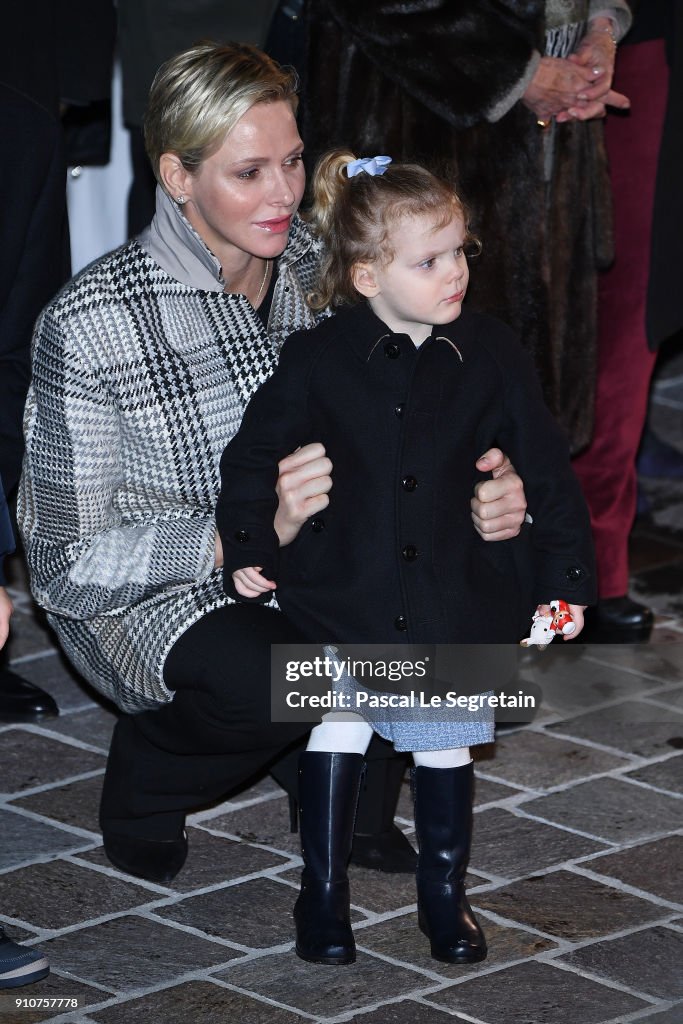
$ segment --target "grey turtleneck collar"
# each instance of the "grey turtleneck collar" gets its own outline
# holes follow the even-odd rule
[[[185,285],[205,291],[224,292],[225,286],[220,262],[210,251],[179,208],[161,187],[156,188],[156,213],[151,223],[136,239],[142,247],[168,274]]]
[[[158,185],[156,195],[156,213],[151,223],[137,238],[137,243],[174,279],[188,286],[205,291],[224,292],[225,285],[220,262],[208,248],[177,205]],[[308,229],[296,214],[293,219],[287,246],[278,260],[279,272],[293,264],[312,249],[319,253],[319,243],[313,241]]]

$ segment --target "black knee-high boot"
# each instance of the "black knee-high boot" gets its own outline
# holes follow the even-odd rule
[[[355,962],[356,952],[350,921],[350,896],[347,869],[351,848],[354,821],[364,760],[361,754],[311,752],[301,754],[299,765],[300,830],[304,865],[300,893],[294,908],[296,931],[296,952],[303,960],[335,966]]]
[[[387,873],[415,873],[417,860],[416,854],[409,841],[393,822],[406,764],[406,755],[385,752],[386,741],[375,735],[365,756],[365,771],[359,797],[350,863]],[[290,830],[295,833],[298,829],[298,765],[300,751],[295,747],[274,763],[269,770],[272,777],[289,795]]]
[[[412,773],[415,808],[415,824],[419,847],[417,874],[419,927],[430,940],[432,957],[440,961],[454,963],[470,963],[483,960],[487,953],[485,938],[468,902],[464,883],[469,856],[472,832],[473,767],[472,763],[461,767],[446,769],[417,766]]]

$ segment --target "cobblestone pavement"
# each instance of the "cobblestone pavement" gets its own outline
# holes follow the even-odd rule
[[[434,962],[416,923],[414,880],[351,868],[358,962],[342,969],[305,964],[293,954],[291,913],[300,864],[296,837],[289,834],[286,798],[270,779],[189,820],[189,861],[172,886],[158,886],[120,874],[104,858],[97,823],[97,805],[114,713],[71,674],[20,585],[13,591],[17,606],[11,651],[15,669],[56,696],[62,715],[42,726],[0,726],[0,920],[15,938],[46,951],[52,972],[44,982],[0,994],[0,1021],[126,1024],[145,1019],[161,1024],[207,1024],[222,1020],[244,1024],[357,1021],[366,1024],[445,1024],[449,1020],[479,1024],[683,1024],[683,648],[683,481],[658,487],[649,481],[650,515],[636,529],[632,553],[634,590],[657,608],[657,625],[650,645],[564,648],[526,657],[523,673],[542,684],[545,700],[535,722],[478,751],[475,832],[468,891],[489,939],[490,957],[477,966],[459,967]],[[17,1008],[15,1000],[77,1000],[58,1009]],[[411,803],[406,785],[397,821],[412,836]],[[663,414],[681,420],[675,391],[668,387]]]

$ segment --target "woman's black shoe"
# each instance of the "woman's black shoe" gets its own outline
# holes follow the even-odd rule
[[[58,706],[50,695],[38,687],[8,669],[0,668],[0,721],[15,722],[36,722],[46,719],[57,717],[59,713]]]
[[[188,845],[186,833],[180,838],[172,840],[151,840],[109,832],[103,832],[103,843],[106,855],[112,864],[121,871],[146,880],[163,884],[172,880],[179,873],[187,857]]]

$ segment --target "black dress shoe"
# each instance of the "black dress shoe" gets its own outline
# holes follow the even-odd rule
[[[186,833],[176,840],[151,840],[109,832],[103,832],[103,843],[105,852],[111,863],[121,871],[153,882],[162,883],[170,882],[180,871],[187,857],[188,845]]]
[[[600,599],[594,607],[586,611],[586,629],[581,638],[581,642],[602,642],[623,643],[647,641],[652,630],[654,619],[652,610],[626,596]]]
[[[0,720],[7,722],[35,722],[45,719],[53,718],[59,716],[59,709],[53,698],[43,690],[12,672],[3,668],[0,672]]]

